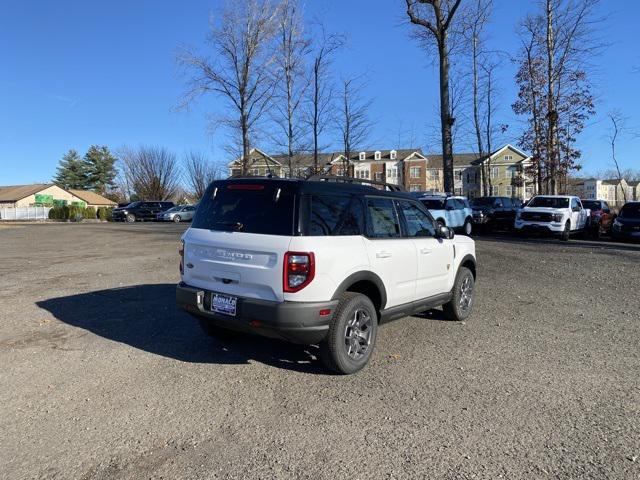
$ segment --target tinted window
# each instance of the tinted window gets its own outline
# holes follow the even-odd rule
[[[640,203],[627,203],[621,208],[619,216],[623,218],[629,218],[640,219]]]
[[[191,228],[276,235],[293,235],[294,195],[278,187],[253,183],[245,185],[236,183],[230,184],[212,184],[201,201],[195,215]]]
[[[399,220],[392,200],[384,198],[367,198],[367,209],[369,224],[369,235],[373,237],[379,237],[383,238],[400,236],[400,229]]]
[[[508,209],[512,208],[512,199],[506,197],[502,199],[503,205],[503,207]]]
[[[493,206],[494,198],[492,197],[479,197],[471,200],[471,205],[475,207],[489,207]]]
[[[195,211],[196,208],[193,206],[188,206],[184,208],[184,211],[190,212],[191,211]]]
[[[455,203],[453,199],[450,199],[446,200],[446,208],[450,209],[454,209],[456,208]]]
[[[444,200],[442,199],[422,199],[421,202],[428,209],[440,210],[444,209]]]
[[[565,198],[551,197],[539,196],[531,199],[527,206],[530,207],[535,207],[558,208],[569,208],[569,199]]]
[[[454,199],[454,208],[457,209],[463,209],[465,208],[465,204],[464,200],[460,199]]]
[[[588,200],[584,200],[582,203],[584,208],[586,208],[592,210],[600,210],[601,208],[601,203],[600,201]]]
[[[409,202],[399,202],[400,209],[404,217],[406,226],[406,236],[412,237],[435,236],[435,230],[432,219],[430,216],[416,205]]]
[[[360,235],[363,231],[364,212],[360,201],[357,197],[351,196],[343,196],[315,195],[311,197],[311,212],[308,231],[307,235],[314,236],[320,236],[325,235],[329,236],[342,235]]]

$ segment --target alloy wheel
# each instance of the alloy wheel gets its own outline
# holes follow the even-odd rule
[[[370,346],[372,331],[373,331],[371,315],[365,309],[356,309],[352,317],[346,325],[344,338],[348,356],[357,361],[365,355]]]
[[[461,284],[460,289],[460,295],[459,306],[462,311],[466,312],[470,308],[473,298],[473,288],[474,288],[472,280],[470,276],[466,276]]]

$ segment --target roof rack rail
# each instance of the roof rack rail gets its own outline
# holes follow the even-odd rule
[[[355,183],[367,185],[377,185],[387,187],[390,191],[395,192],[403,192],[407,190],[401,185],[392,184],[380,181],[367,179],[358,178],[342,176],[319,174],[308,176],[307,181],[330,181],[350,183]]]
[[[269,179],[273,178],[277,179],[281,178],[274,174],[260,175],[246,175],[239,174],[235,175],[227,176],[227,180],[232,179],[265,179],[265,178]]]

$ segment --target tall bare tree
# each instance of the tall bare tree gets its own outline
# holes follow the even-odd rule
[[[185,154],[183,161],[184,174],[187,185],[193,195],[199,199],[204,195],[206,189],[210,183],[221,176],[221,170],[217,165],[213,164],[205,154],[198,151],[193,150]]]
[[[444,190],[453,192],[454,187],[453,164],[453,146],[452,129],[455,119],[451,112],[449,78],[451,46],[449,42],[450,27],[462,0],[406,0],[407,12],[410,22],[423,28],[421,35],[425,35],[435,41],[438,53],[439,66],[440,116],[443,160]]]
[[[350,175],[351,171],[350,158],[353,151],[358,148],[361,148],[367,139],[371,125],[371,123],[368,113],[371,102],[364,100],[360,93],[363,87],[362,81],[358,77],[343,79],[341,83],[340,98],[340,115],[338,123],[342,141],[344,158],[343,165],[344,175]]]
[[[330,74],[330,68],[334,53],[344,45],[344,37],[337,35],[327,35],[322,27],[320,38],[312,52],[312,58],[310,86],[308,90],[308,106],[306,114],[306,122],[310,130],[311,138],[311,146],[313,158],[313,173],[319,173],[319,154],[322,147],[320,140],[331,120],[334,107],[334,97],[335,89]]]
[[[273,7],[269,0],[245,0],[241,1],[228,1],[223,8],[219,19],[212,19],[210,23],[211,30],[206,43],[212,52],[208,54],[199,54],[191,47],[183,47],[178,55],[177,62],[190,77],[182,101],[182,106],[187,106],[205,93],[213,93],[225,100],[229,114],[218,119],[223,125],[239,133],[239,142],[242,146],[242,173],[247,174],[252,135],[272,99],[276,78],[274,72],[274,54],[273,41],[276,29],[277,9]]]
[[[276,143],[285,150],[286,160],[289,176],[293,177],[295,168],[294,161],[295,156],[301,148],[301,143],[306,138],[305,124],[302,120],[301,109],[309,82],[306,72],[306,57],[310,49],[310,41],[305,36],[304,25],[299,5],[297,0],[283,0],[278,9],[276,63],[280,72],[280,77],[277,83],[274,101],[273,115],[275,122],[280,128],[280,134],[276,136]]]
[[[616,149],[617,141],[621,132],[624,127],[624,119],[619,111],[610,111],[607,115],[611,123],[611,128],[609,134],[609,140],[610,142],[612,159],[616,169],[618,182],[621,182],[624,177],[619,165],[616,153]],[[627,198],[625,188],[622,188],[624,201],[626,204]]]
[[[164,147],[152,146],[144,146],[137,149],[122,148],[121,152],[122,170],[127,185],[131,192],[130,198],[134,193],[139,200],[165,200],[173,198],[179,189],[181,181],[181,174],[178,161],[175,155]]]

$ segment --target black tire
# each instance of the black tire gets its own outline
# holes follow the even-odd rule
[[[352,374],[362,369],[368,362],[373,350],[377,334],[378,320],[376,309],[370,299],[365,295],[353,292],[345,292],[342,296],[329,326],[329,331],[325,339],[320,343],[320,355],[325,367],[339,374]]]
[[[182,222],[181,221],[181,219],[180,215],[175,215],[173,218],[173,222],[178,223]]]
[[[475,280],[471,271],[465,267],[459,267],[452,291],[453,295],[452,299],[447,303],[443,305],[443,311],[448,319],[456,321],[461,321],[466,319],[472,312],[475,299]],[[468,295],[463,302],[463,295]]]
[[[569,241],[570,237],[571,224],[569,219],[567,222],[565,223],[565,227],[561,235],[560,239],[563,241]]]
[[[134,214],[130,213],[126,215],[125,220],[128,223],[135,223],[136,219],[136,217]]]
[[[232,340],[238,337],[240,333],[235,331],[229,330],[215,325],[209,320],[205,318],[197,317],[198,322],[200,326],[204,333],[213,338],[223,341],[227,341]]]
[[[471,236],[473,228],[471,220],[467,219],[464,224],[463,229],[463,233],[467,236]]]
[[[435,222],[437,223],[437,227],[439,228],[443,226],[446,226],[446,224],[444,220],[440,219],[439,219]]]

